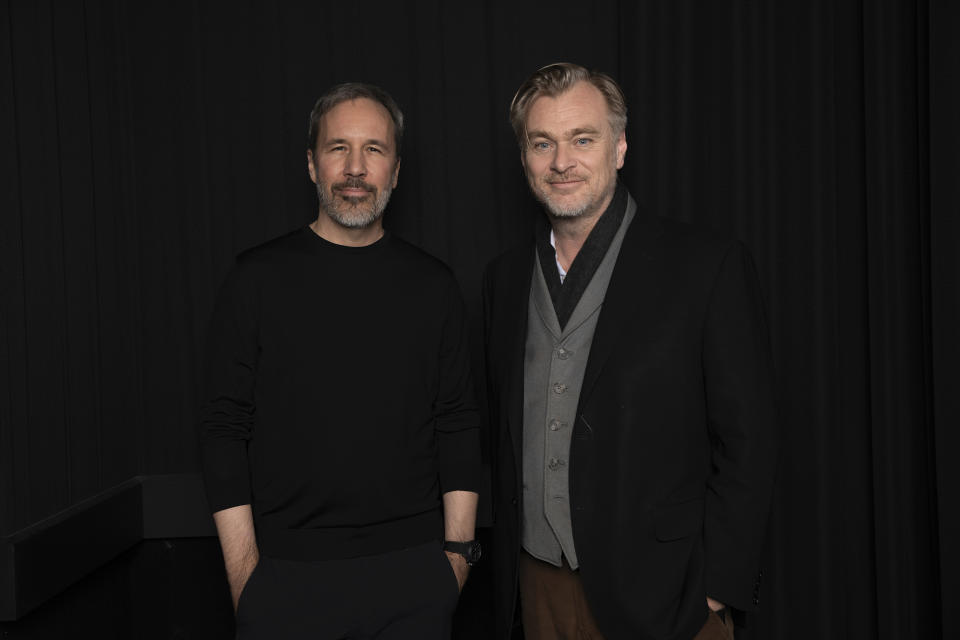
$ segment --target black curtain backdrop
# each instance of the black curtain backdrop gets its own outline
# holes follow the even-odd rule
[[[526,237],[538,212],[527,191],[506,115],[513,92],[530,72],[551,61],[569,60],[612,73],[626,91],[629,107],[627,162],[620,176],[640,202],[662,215],[734,231],[752,248],[765,290],[776,366],[783,443],[760,612],[744,638],[890,639],[960,637],[948,606],[960,600],[957,568],[960,392],[960,258],[959,46],[956,4],[948,0],[599,1],[592,4],[396,2],[375,3],[171,2],[7,0],[0,7],[0,535],[10,534],[135,475],[194,471],[199,467],[194,431],[204,330],[217,288],[236,253],[312,220],[317,210],[305,163],[306,118],[315,98],[333,83],[358,79],[380,84],[394,95],[409,118],[399,185],[387,214],[387,227],[452,265],[476,319],[481,271],[490,258]]]

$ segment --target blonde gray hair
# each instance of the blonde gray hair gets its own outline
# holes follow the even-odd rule
[[[561,62],[544,66],[529,77],[517,91],[510,105],[509,118],[521,149],[526,148],[527,142],[526,120],[530,106],[540,96],[555,97],[565,92],[581,81],[588,81],[601,92],[607,104],[611,129],[617,137],[626,130],[627,118],[627,107],[623,92],[616,82],[605,73],[594,71],[573,63]]]

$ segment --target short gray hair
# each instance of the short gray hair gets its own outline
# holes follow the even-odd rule
[[[404,127],[404,120],[402,111],[392,97],[384,90],[372,84],[357,82],[348,82],[334,86],[318,99],[310,114],[308,134],[308,150],[313,152],[316,147],[320,121],[324,115],[342,102],[360,99],[368,99],[380,104],[386,109],[390,116],[394,126],[395,152],[399,159]]]

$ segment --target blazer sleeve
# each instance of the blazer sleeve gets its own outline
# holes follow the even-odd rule
[[[760,557],[771,501],[778,449],[778,439],[772,366],[767,329],[757,273],[751,258],[741,243],[735,243],[727,249],[714,283],[703,329],[703,366],[709,436],[711,443],[712,471],[707,483],[704,530],[706,567],[704,576],[707,595],[737,609],[750,612],[759,605]]]

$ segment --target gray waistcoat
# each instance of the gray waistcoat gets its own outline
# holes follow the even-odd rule
[[[572,569],[578,567],[570,517],[568,465],[572,429],[591,343],[601,307],[626,230],[634,215],[635,206],[631,200],[616,235],[563,330],[561,332],[539,260],[535,261],[528,308],[528,332],[526,341],[524,371],[524,400],[522,465],[523,471],[523,506],[521,540],[523,548],[533,556],[557,566],[562,566],[561,557],[565,556]]]

